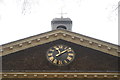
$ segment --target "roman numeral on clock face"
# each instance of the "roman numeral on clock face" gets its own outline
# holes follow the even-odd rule
[[[68,56],[67,58],[70,62],[72,59],[72,57]]]
[[[53,61],[54,57],[53,56],[48,58],[50,59],[48,60]]]
[[[62,49],[63,47],[63,45],[59,45],[58,47]]]
[[[62,61],[61,62],[59,59],[58,64],[61,64],[59,65],[63,64]]]
[[[70,56],[74,56],[74,54],[72,53],[67,54]]]
[[[56,46],[53,47],[56,49],[58,49],[58,47]]]
[[[57,64],[57,59],[54,59],[53,62],[55,64]]]
[[[52,49],[48,50],[53,52],[55,50]]]
[[[64,63],[68,63],[65,59],[64,62]]]
[[[52,54],[54,53],[50,53],[46,55],[51,56],[54,55]]]

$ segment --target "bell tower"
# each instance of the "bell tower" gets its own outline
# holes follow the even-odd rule
[[[52,30],[61,29],[65,30],[72,31],[72,20],[69,18],[63,18],[61,15],[61,18],[54,18],[51,22],[51,24]]]

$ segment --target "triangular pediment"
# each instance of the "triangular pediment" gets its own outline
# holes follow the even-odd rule
[[[118,50],[118,46],[113,44],[102,41],[92,38],[76,33],[64,30],[55,30],[41,34],[30,37],[20,40],[6,44],[2,45],[1,54],[2,56],[13,53],[19,51],[32,47],[47,43],[52,41],[59,40],[59,39],[67,41],[73,43],[83,46],[93,49],[109,54],[114,56],[118,56],[118,54],[120,51]]]
[[[118,57],[107,54],[103,52],[86,47],[64,40],[59,39],[59,40],[52,41],[47,43],[36,46],[19,51],[13,53],[2,57],[2,62],[3,60],[2,66],[3,72],[18,72],[23,72],[27,71],[32,72],[36,71],[41,72],[45,72],[47,71],[52,72],[50,71],[54,72],[58,71],[59,72],[65,72],[69,71],[78,72],[76,71],[83,72],[96,72],[94,71],[101,72],[99,71],[104,72],[108,71],[110,72],[114,71],[117,72],[118,68]],[[69,64],[68,65],[60,66],[53,65],[53,63],[49,62],[47,57],[47,53],[50,48],[56,45],[61,45],[59,44],[64,45],[71,47],[72,50],[74,50],[75,57],[73,61]],[[112,66],[109,66],[110,65]]]

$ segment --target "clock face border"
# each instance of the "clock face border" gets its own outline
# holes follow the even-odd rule
[[[64,66],[68,65],[73,62],[73,61],[75,58],[76,53],[75,52],[70,46],[63,44],[57,44],[52,46],[47,50],[46,54],[47,60],[52,64],[56,66]],[[73,55],[74,53],[74,56],[72,56],[72,60],[68,61],[68,63],[60,65],[61,64],[56,64],[52,62],[54,61],[51,61],[47,58],[50,58],[48,56],[49,50],[55,47],[56,46],[60,46],[61,45],[65,47],[70,48],[71,48],[72,52]],[[67,55],[68,57],[68,54]]]

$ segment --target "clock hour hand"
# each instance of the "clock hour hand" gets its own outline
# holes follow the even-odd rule
[[[60,51],[59,48],[55,48],[58,52],[60,55]]]

